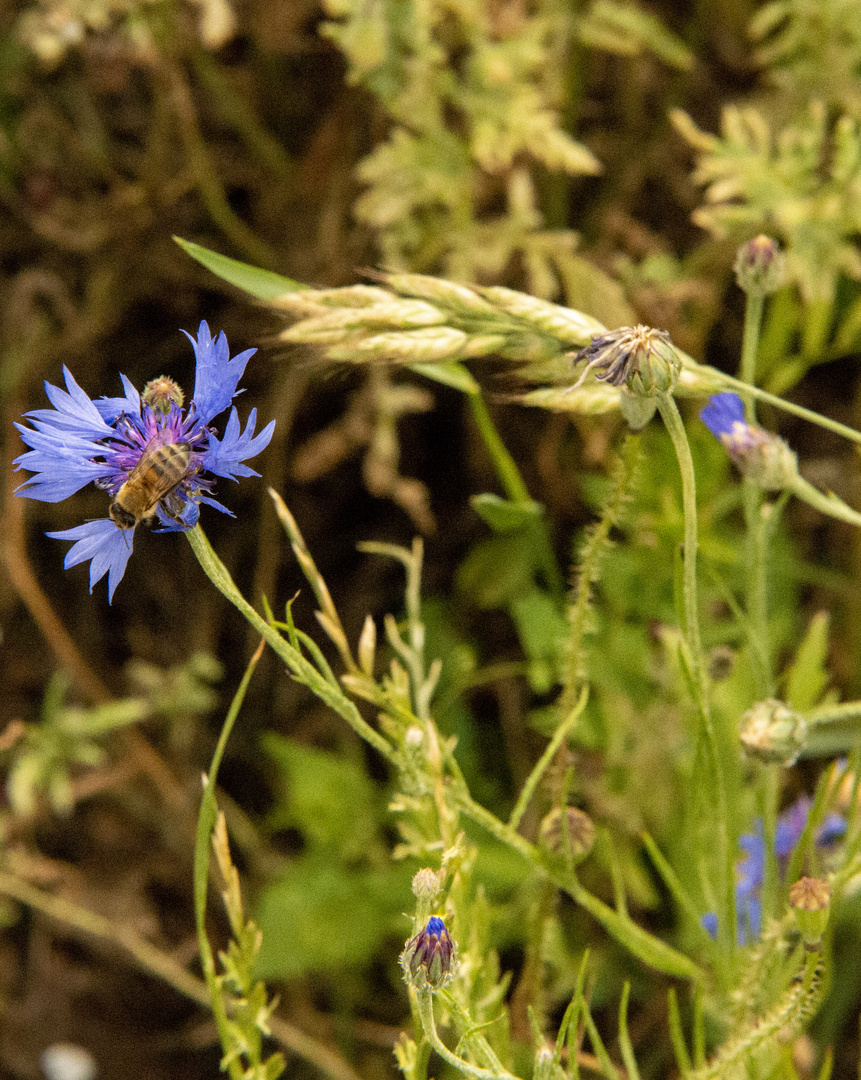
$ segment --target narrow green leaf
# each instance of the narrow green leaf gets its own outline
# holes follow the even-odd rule
[[[431,380],[453,388],[470,395],[480,393],[480,387],[469,371],[458,362],[448,363],[417,363],[407,365],[409,369]]]
[[[521,528],[541,517],[543,510],[542,505],[534,501],[524,502],[515,502],[491,493],[482,493],[471,497],[470,502],[477,514],[496,532],[508,532]]]
[[[297,291],[308,287],[289,278],[220,254],[188,240],[176,236],[172,237],[185,252],[217,276],[257,298],[270,302],[285,293]]]
[[[825,666],[828,644],[829,618],[827,612],[818,612],[812,619],[804,638],[798,648],[793,663],[788,672],[785,697],[788,705],[798,711],[809,709],[818,702],[827,684],[829,676]]]

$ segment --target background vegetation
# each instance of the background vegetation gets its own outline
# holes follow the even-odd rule
[[[701,1032],[705,1057],[761,1003],[741,977],[750,955],[711,953],[694,917],[709,910],[687,843],[712,794],[691,790],[693,732],[671,639],[677,625],[682,498],[672,445],[658,422],[631,439],[620,415],[526,408],[512,360],[552,361],[538,350],[474,365],[491,416],[546,524],[547,559],[529,530],[492,530],[469,497],[502,490],[467,394],[394,366],[331,364],[316,347],[289,342],[287,314],[223,284],[173,243],[173,234],[315,287],[353,285],[375,268],[513,288],[582,311],[610,328],[640,322],[663,328],[693,358],[737,374],[745,306],[732,271],[737,245],[765,231],[786,249],[786,281],[766,306],[756,371],[760,385],[855,428],[861,427],[856,362],[860,342],[861,10],[854,0],[639,5],[520,0],[136,3],[45,2],[0,15],[0,388],[5,469],[0,587],[0,741],[7,778],[3,811],[0,1061],[8,1076],[37,1077],[45,1047],[68,1040],[92,1052],[102,1077],[215,1076],[221,1054],[199,981],[191,868],[201,779],[258,636],[208,584],[184,538],[137,534],[135,554],[111,606],[44,534],[105,514],[104,494],[93,491],[54,506],[12,498],[21,446],[12,424],[68,366],[91,396],[118,393],[120,370],[138,387],[163,372],[190,386],[190,351],[178,327],[224,329],[234,351],[256,345],[244,396],[277,430],[255,480],[227,491],[234,520],[204,520],[212,545],[253,604],[267,597],[279,619],[292,596],[295,625],[314,635],[316,602],[265,490],[272,486],[291,509],[354,647],[369,612],[382,630],[384,614],[404,615],[404,566],[356,549],[361,540],[405,546],[424,536],[421,613],[428,657],[443,658],[433,713],[475,801],[506,821],[557,724],[560,686],[572,687],[564,611],[602,521],[579,678],[593,687],[575,739],[564,742],[518,827],[533,842],[553,804],[568,798],[597,823],[596,845],[580,876],[591,893],[714,973],[699,997],[678,972],[640,963],[626,944],[472,822],[452,861],[464,889],[460,951],[485,963],[466,975],[473,1016],[519,1076],[531,1071],[537,1030],[553,1041],[571,997],[583,1003],[561,1063],[571,1074],[632,1068],[620,1039],[619,998],[629,994],[627,1036],[643,1077],[678,1073],[680,1033]],[[412,1020],[397,958],[410,931],[412,875],[443,852],[398,829],[389,801],[408,796],[389,764],[266,651],[255,668],[219,774],[219,793],[248,907],[264,932],[256,971],[279,996],[280,1040],[293,1076],[394,1077],[397,1039]],[[802,708],[861,697],[860,548],[855,527],[790,502],[768,548],[770,691]],[[743,493],[724,451],[687,408],[698,486],[705,647],[733,670],[717,693],[729,729],[760,694],[743,617],[747,590]],[[834,965],[811,1032],[747,1065],[755,1076],[813,1076],[833,1061],[833,1076],[857,1075],[859,978],[854,963]],[[853,820],[855,758],[844,769],[841,795],[828,757],[781,771],[748,763],[732,743],[732,840],[807,793]],[[859,506],[855,450],[835,434],[764,407],[759,420],[792,443],[807,479]],[[832,924],[831,953],[858,955],[859,901],[847,893]],[[701,908],[684,913],[642,835],[647,832]],[[769,985],[776,1001],[793,973],[772,953]],[[232,926],[212,902],[209,933],[223,947]],[[321,632],[320,647],[340,673],[338,652]]]

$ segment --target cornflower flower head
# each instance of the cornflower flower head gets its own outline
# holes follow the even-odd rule
[[[194,393],[187,411],[182,409],[183,395],[175,383],[163,377],[151,382],[142,396],[124,375],[120,375],[125,393],[120,397],[91,400],[64,366],[65,391],[46,382],[44,388],[53,408],[33,410],[25,415],[32,426],[16,425],[26,446],[32,448],[15,460],[16,467],[34,473],[15,491],[18,495],[47,502],[60,502],[92,482],[110,496],[109,515],[48,536],[75,542],[65,556],[65,569],[90,560],[90,590],[107,573],[110,602],[131,554],[135,526],[157,518],[161,532],[188,531],[197,523],[201,502],[233,516],[229,510],[211,496],[216,479],[260,475],[242,462],[260,453],[272,439],[274,420],[255,436],[256,409],[251,410],[244,431],[233,406],[220,439],[211,422],[231,405],[253,348],[231,357],[224,332],[213,340],[205,320],[191,341],[196,360]]]
[[[723,443],[730,458],[740,471],[765,490],[781,490],[792,486],[798,475],[796,455],[780,437],[757,426],[746,423],[744,405],[740,397],[732,392],[723,392],[710,397],[709,404],[700,411],[700,418],[713,435]]]
[[[738,841],[743,856],[736,865],[737,878],[735,891],[737,918],[737,941],[740,946],[758,940],[762,927],[761,890],[765,873],[766,847],[762,818],[756,818],[753,833],[742,834]],[[784,874],[790,857],[804,830],[813,801],[807,796],[802,796],[779,815],[775,831],[774,850]],[[846,822],[840,815],[832,813],[825,818],[815,837],[816,847],[825,848],[843,835],[846,830]],[[717,917],[712,911],[702,917],[701,924],[712,937],[717,937]]]
[[[575,354],[574,361],[586,360],[587,364],[573,389],[580,386],[590,371],[595,371],[597,379],[618,387],[624,386],[636,396],[651,397],[658,393],[671,392],[678,383],[681,366],[681,360],[673,346],[668,332],[643,325],[638,325],[593,335],[590,344]]]
[[[423,929],[407,942],[401,956],[400,961],[406,981],[417,988],[428,987],[435,989],[445,986],[451,979],[456,966],[457,949],[441,917],[433,916],[428,921]]]

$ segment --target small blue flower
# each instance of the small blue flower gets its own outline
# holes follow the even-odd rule
[[[15,424],[29,450],[16,459],[15,466],[33,472],[15,494],[47,502],[61,502],[93,481],[111,497],[110,516],[47,535],[53,538],[76,541],[65,556],[65,568],[90,560],[90,590],[107,573],[110,602],[131,554],[134,528],[140,522],[157,518],[162,531],[185,531],[197,524],[200,502],[230,514],[211,494],[217,476],[231,479],[259,474],[243,463],[261,452],[272,438],[274,420],[255,436],[256,410],[252,409],[243,432],[235,406],[231,409],[221,440],[209,423],[231,406],[247,363],[256,350],[251,348],[231,358],[224,333],[213,340],[206,322],[201,322],[196,339],[187,334],[196,355],[195,389],[189,408],[183,411],[181,391],[168,379],[155,380],[143,397],[122,374],[124,396],[91,400],[64,366],[66,390],[45,383],[46,394],[53,408],[35,410],[26,414],[31,426]]]
[[[428,986],[434,989],[444,986],[451,979],[456,960],[456,948],[442,919],[433,915],[422,930],[407,942],[401,957],[401,964],[407,981],[417,987]]]
[[[744,405],[741,399],[737,394],[730,392],[725,392],[710,396],[709,404],[700,411],[700,418],[716,438],[722,439],[724,435],[733,435],[736,423],[745,425],[745,414]]]
[[[765,490],[790,490],[798,479],[797,456],[780,437],[757,426],[746,422],[744,405],[737,393],[725,392],[710,396],[709,404],[700,411],[700,418],[716,438],[723,443],[731,459],[743,474]]]
[[[761,932],[762,919],[761,890],[764,879],[766,851],[763,821],[758,817],[754,824],[754,832],[743,834],[738,841],[744,857],[739,860],[736,866],[737,877],[735,893],[737,916],[737,941],[740,946],[757,940]],[[810,797],[802,796],[779,816],[775,830],[774,851],[785,871],[785,865],[802,835],[812,804]],[[827,847],[846,832],[846,822],[840,815],[831,813],[827,816],[816,836],[816,847]],[[701,918],[701,925],[711,937],[717,938],[717,916],[710,911]]]

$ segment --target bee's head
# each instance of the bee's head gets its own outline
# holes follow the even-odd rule
[[[120,529],[133,529],[137,523],[136,517],[116,501],[110,505],[109,512],[110,517]]]

